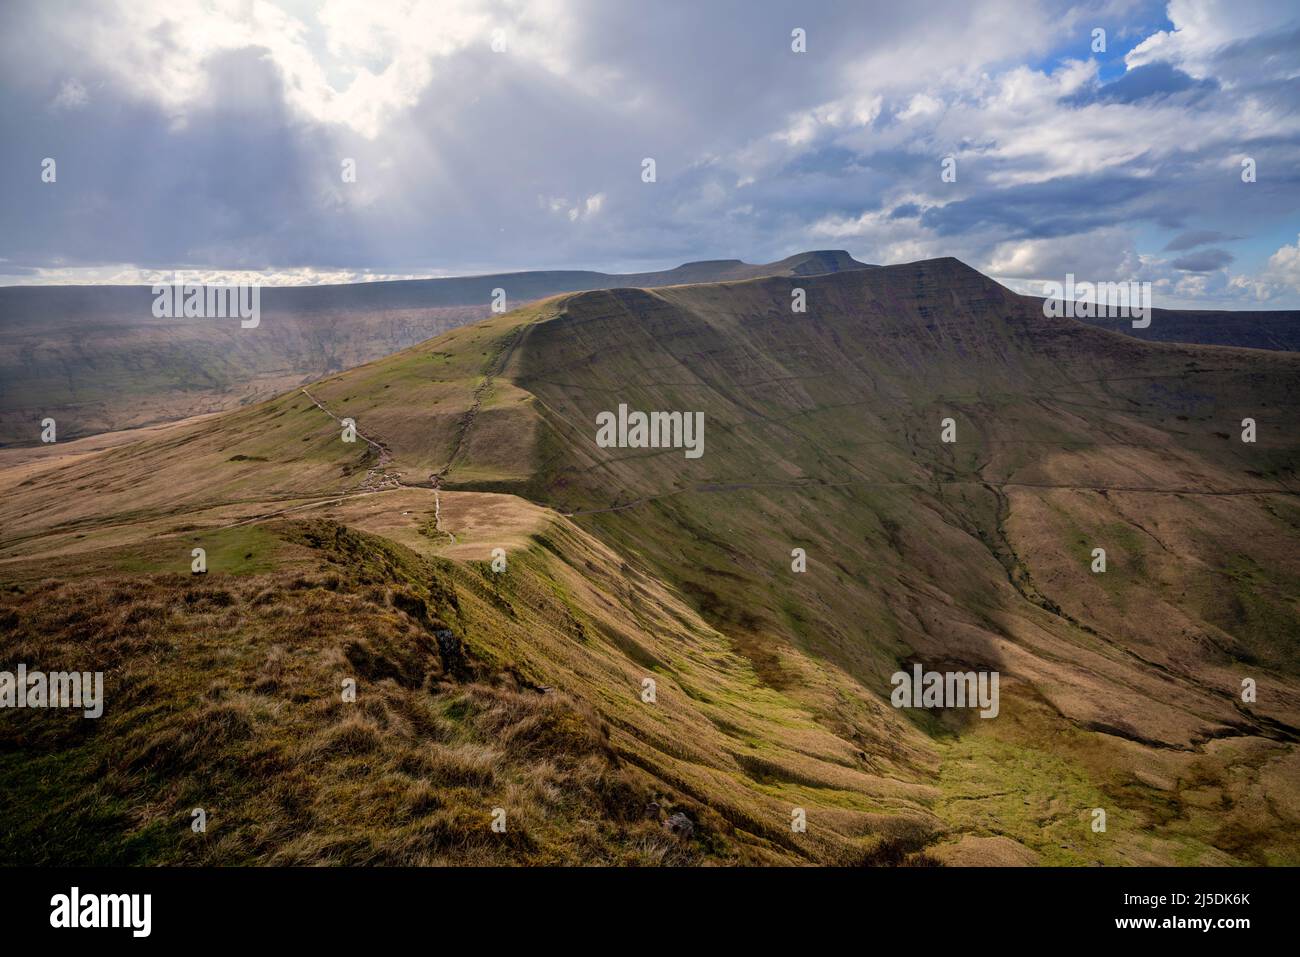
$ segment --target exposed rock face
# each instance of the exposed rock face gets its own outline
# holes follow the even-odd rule
[[[695,824],[683,813],[679,812],[672,815],[663,822],[662,827],[668,833],[682,840],[690,840],[695,834]]]

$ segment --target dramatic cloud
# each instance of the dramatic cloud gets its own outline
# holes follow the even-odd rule
[[[776,259],[800,248],[838,246],[876,263],[952,254],[1015,285],[1062,278],[1149,279],[1174,303],[1300,305],[1294,271],[1275,261],[1300,229],[1300,19],[1293,3],[1022,0],[924,0],[906,5],[764,0],[636,5],[587,0],[452,0],[207,3],[189,0],[10,5],[0,8],[0,196],[7,228],[0,235],[0,282],[142,276],[181,267],[220,272],[255,270],[284,282],[353,275],[428,275],[515,268],[650,268],[698,258]],[[56,162],[55,182],[41,179],[45,159]],[[806,53],[791,49],[796,28],[806,37]]]

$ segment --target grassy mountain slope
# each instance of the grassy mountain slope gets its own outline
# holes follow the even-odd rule
[[[0,565],[9,662],[100,659],[124,705],[47,741],[34,723],[6,736],[0,766],[11,814],[99,828],[109,857],[178,860],[616,860],[1017,863],[1296,863],[1299,700],[1296,645],[1295,387],[1300,358],[1283,353],[1147,343],[1058,319],[951,259],[850,273],[565,295],[499,316],[252,407],[152,434],[135,443],[0,471]],[[935,670],[997,669],[1002,675],[1000,716],[892,709],[889,674],[915,661]],[[267,779],[281,786],[301,747],[316,762],[291,782],[313,813],[294,821],[268,799],[238,799],[219,850],[189,840],[185,817],[198,789],[242,794],[237,762],[261,754]],[[705,412],[705,454],[595,447],[595,415],[618,406]],[[237,697],[239,734],[211,749],[173,738],[228,695]],[[410,756],[447,747],[494,749],[472,786]],[[531,727],[583,715],[577,737],[519,742],[480,712],[516,714]],[[492,842],[490,807],[509,805],[527,836]],[[93,797],[47,808],[34,778]],[[360,675],[362,708],[339,704],[334,688],[349,672]],[[679,810],[695,822],[692,836],[668,836],[661,823]],[[429,639],[445,626],[463,643],[464,662]],[[194,545],[210,553],[207,579],[186,575]],[[262,681],[271,659],[295,661],[291,680]],[[392,715],[433,708],[439,731]],[[363,759],[322,742],[364,736]],[[362,439],[343,444],[336,418],[354,417]],[[808,313],[790,312],[792,286],[808,289]],[[1257,419],[1258,443],[1240,442],[1242,418]],[[1088,570],[1097,546],[1109,554],[1105,575]],[[790,571],[794,547],[807,549],[807,573]],[[1257,703],[1238,698],[1245,677],[1259,683]],[[955,419],[957,443],[940,442],[942,418]],[[1108,810],[1108,831],[1091,831],[1093,808]],[[807,832],[790,830],[792,809],[806,810]],[[509,555],[505,573],[491,571],[492,548]],[[656,681],[657,701],[641,700],[644,679]],[[433,793],[436,807],[392,794]]]

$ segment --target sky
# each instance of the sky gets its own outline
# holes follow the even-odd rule
[[[1245,0],[1068,3],[1043,0],[848,2],[533,0],[275,0],[8,1],[0,13],[0,283],[150,282],[182,269],[192,278],[290,284],[558,268],[634,271],[722,257],[763,263],[806,249],[846,249],[862,261],[886,264],[952,255],[1022,292],[1040,292],[1043,283],[1149,281],[1158,307],[1300,308],[1300,3]]]

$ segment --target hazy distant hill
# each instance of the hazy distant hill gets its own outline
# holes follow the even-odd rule
[[[1223,345],[1273,350],[1300,351],[1300,310],[1253,311],[1173,310],[1156,308],[1153,312],[1151,324],[1146,328],[1133,328],[1130,319],[1087,319],[1081,321],[1145,340]]]
[[[152,315],[153,293],[147,286],[82,286],[0,287],[0,445],[30,443],[38,439],[40,419],[53,415],[64,438],[182,418],[247,403],[320,376],[368,362],[489,314],[494,289],[504,289],[508,308],[558,293],[616,286],[650,287],[775,275],[807,275],[868,267],[841,251],[813,251],[761,266],[728,260],[689,263],[663,272],[619,275],[585,271],[540,271],[457,278],[262,289],[260,327],[244,330],[234,320],[158,319]]]
[[[1058,318],[953,259],[941,259],[864,271],[561,294],[261,402],[80,457],[74,449],[9,450],[0,474],[0,617],[10,637],[5,660],[105,669],[109,710],[95,723],[15,711],[0,728],[0,861],[134,863],[805,863],[1300,864],[1300,551],[1299,354],[1141,341]],[[891,707],[892,673],[912,668],[1000,674],[1000,712],[988,721],[968,709],[908,710]],[[620,407],[702,413],[705,452],[597,445],[597,417]],[[207,840],[192,840],[186,822],[193,806],[215,808]],[[191,549],[207,549],[207,577],[190,575]],[[340,418],[354,418],[363,440],[343,442]],[[488,827],[497,806],[510,817],[504,837]],[[357,679],[357,702],[339,702],[344,677]],[[793,287],[806,289],[808,312],[790,312]],[[1242,441],[1242,419],[1256,420],[1257,442]]]

